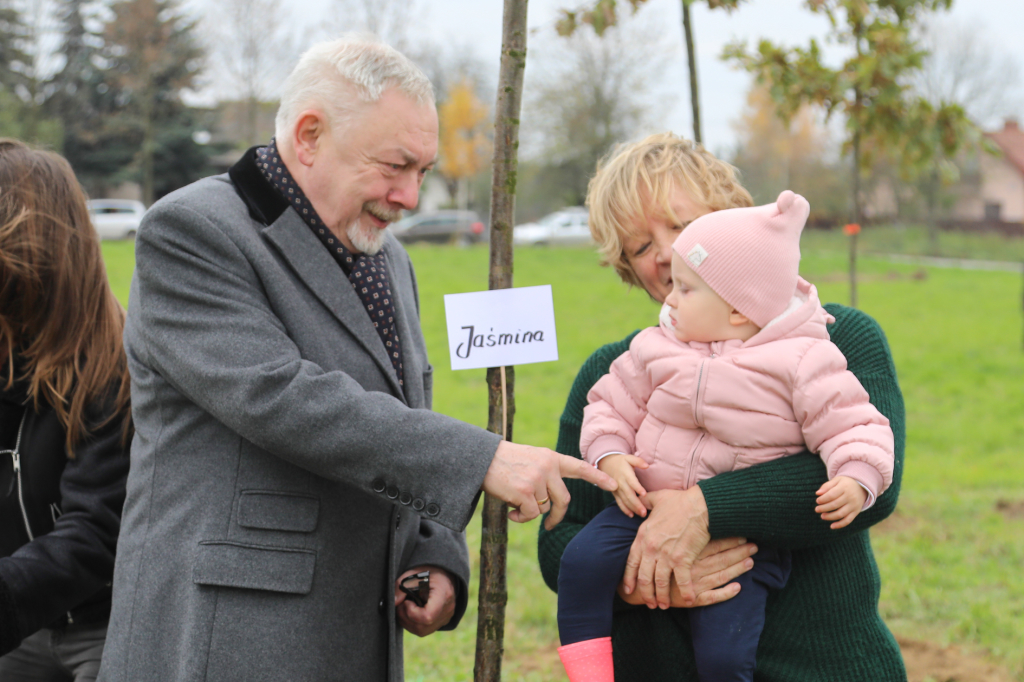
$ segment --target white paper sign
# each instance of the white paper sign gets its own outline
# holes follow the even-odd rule
[[[451,364],[453,370],[509,366],[558,360],[558,355],[551,285],[444,295]]]

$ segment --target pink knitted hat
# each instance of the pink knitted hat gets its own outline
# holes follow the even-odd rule
[[[703,215],[687,226],[673,244],[673,248],[685,261],[719,296],[758,326],[762,328],[786,309],[796,290],[800,257],[799,238],[809,213],[809,204],[804,197],[786,189],[775,203],[757,207],[722,210]]]

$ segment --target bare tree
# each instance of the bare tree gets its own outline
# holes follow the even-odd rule
[[[556,176],[549,180],[562,186],[566,203],[583,203],[588,180],[598,161],[615,143],[637,137],[648,126],[660,123],[659,113],[671,109],[673,93],[658,93],[658,105],[654,107],[652,78],[662,72],[675,47],[665,39],[664,32],[654,16],[638,17],[608,27],[600,37],[589,31],[577,31],[566,38],[544,44],[534,51],[533,68],[527,86],[527,110],[525,114],[524,136],[528,134],[525,154],[540,158]]]
[[[1024,106],[1024,80],[1019,63],[1009,54],[998,50],[986,37],[989,33],[984,26],[976,22],[961,23],[950,20],[933,19],[921,29],[920,46],[929,52],[913,82],[914,90],[933,104],[948,103],[961,105],[974,122],[984,127],[1001,123],[1000,118],[1016,115]]]
[[[286,31],[281,0],[220,0],[207,18],[207,32],[211,49],[221,56],[220,65],[223,71],[221,75],[227,90],[244,103],[246,124],[244,137],[248,144],[257,144],[264,141],[258,128],[258,120],[261,104],[272,98],[286,75],[295,55],[291,39]]]
[[[365,31],[375,35],[385,42],[404,53],[410,48],[409,25],[416,23],[416,0],[333,0],[333,21],[327,22],[327,28],[334,34],[352,31]]]

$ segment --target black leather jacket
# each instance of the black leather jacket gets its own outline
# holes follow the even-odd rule
[[[124,419],[112,420],[75,448],[75,459],[68,458],[65,446],[66,433],[49,405],[41,405],[38,413],[26,401],[25,387],[17,384],[8,390],[2,390],[7,378],[0,377],[0,590],[0,656],[16,648],[24,638],[44,627],[60,628],[69,623],[105,623],[110,613],[110,588],[129,463],[128,444],[122,439]],[[90,424],[99,423],[111,413],[115,395],[112,391],[104,401],[86,410]],[[20,428],[19,458],[13,455]],[[15,471],[15,459],[19,460],[20,471]]]

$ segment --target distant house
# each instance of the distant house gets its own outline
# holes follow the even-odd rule
[[[954,209],[954,218],[959,221],[973,221],[991,223],[1024,223],[1024,134],[1016,120],[1006,120],[1002,130],[984,134],[1001,151],[1001,155],[982,154],[978,162],[977,185],[969,195],[961,197]]]

